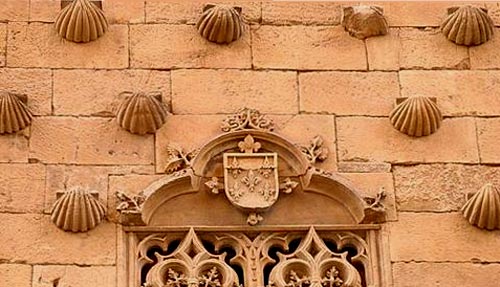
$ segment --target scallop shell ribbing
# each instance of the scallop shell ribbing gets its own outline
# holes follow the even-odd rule
[[[32,118],[31,112],[29,110],[26,105],[19,96],[5,92],[0,94],[0,134],[14,133],[19,131],[25,128],[30,125]]]
[[[389,117],[392,124],[397,130],[410,136],[420,137],[421,136],[427,136],[435,132],[440,127],[442,119],[441,113],[436,104],[430,99],[426,97],[419,96],[408,98],[394,108]]]
[[[487,13],[487,10],[469,5],[458,7],[450,7],[448,10],[449,16],[442,22],[441,29],[444,35],[451,41],[459,45],[471,46],[485,43],[493,36],[493,22]]]
[[[105,215],[105,207],[87,190],[78,187],[65,192],[54,204],[51,214],[51,218],[55,225],[66,231],[77,232],[85,232],[94,228],[102,221]]]
[[[226,43],[228,44],[240,38],[243,32],[243,26],[241,18],[241,8],[237,7],[233,7],[226,5],[222,5],[209,5],[205,6],[204,10],[196,26],[201,36],[208,40],[219,44]]]
[[[500,229],[500,191],[491,184],[486,184],[482,189],[471,197],[461,209],[463,215],[471,224],[483,229],[491,230],[496,229]]]
[[[166,122],[167,110],[161,101],[161,96],[158,98],[152,95],[148,95],[141,93],[137,93],[125,99],[120,106],[117,115],[117,120],[120,126],[131,133],[143,135],[147,133],[153,133],[158,129]]]
[[[86,43],[95,40],[104,34],[108,28],[108,24],[103,12],[103,11],[89,0],[75,0],[59,12],[55,22],[56,28],[60,36],[70,41],[79,43],[80,42]]]

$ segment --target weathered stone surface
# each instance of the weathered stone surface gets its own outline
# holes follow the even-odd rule
[[[27,21],[29,16],[29,12],[30,0],[3,0],[0,6],[0,21]]]
[[[7,40],[6,42],[7,36],[7,24],[0,23],[0,67],[1,67],[5,66],[6,62],[6,50]]]
[[[471,225],[464,219],[460,213],[448,213],[444,214],[428,213],[398,213],[399,221],[390,223],[390,233],[391,255],[392,261],[473,261],[497,262],[500,255],[500,231],[496,231],[492,232],[479,229]],[[481,245],[484,248],[476,248]],[[411,244],[417,242],[419,244]]]
[[[58,70],[54,72],[54,113],[57,115],[87,115],[114,116],[125,95],[119,95],[124,92],[162,92],[163,103],[170,104],[170,73],[162,71],[130,70],[119,71],[117,70],[106,71],[102,70]]]
[[[0,219],[3,226],[3,230],[0,234],[0,239],[3,245],[0,251],[0,260],[17,261],[23,261],[34,264],[80,264],[91,265],[96,264],[101,265],[108,264],[110,265],[115,263],[116,250],[115,225],[104,222],[89,232],[80,234],[68,233],[58,229],[50,220],[50,216],[37,215],[31,214],[10,214],[0,213]]]
[[[500,34],[500,28],[494,29],[494,34],[492,38],[487,42],[483,44],[478,46],[470,47],[470,61],[471,69],[496,69],[500,68],[500,56],[497,52],[497,48],[500,44],[500,38],[495,36]]]
[[[391,164],[385,163],[373,163],[351,162],[339,162],[338,165],[338,171],[344,173],[386,173],[391,172]]]
[[[349,36],[342,27],[338,26],[334,27],[328,26],[258,26],[252,28],[253,63],[256,68],[273,68],[288,69],[311,70],[366,70],[367,68],[365,47],[362,41]]]
[[[44,69],[11,69],[5,68],[0,70],[0,89],[15,94],[23,94],[27,96],[28,100],[28,107],[34,115],[47,115],[51,113],[52,81],[51,71]]]
[[[399,70],[400,44],[399,29],[389,29],[389,33],[387,35],[367,38],[365,41],[366,45],[368,62],[369,70]]]
[[[302,24],[309,25],[320,24],[337,25],[340,23],[341,13],[341,6],[339,3],[317,2],[287,2],[265,1],[262,4],[262,24],[283,25],[293,25]]]
[[[396,163],[427,162],[478,162],[478,156],[474,120],[469,118],[445,119],[440,128],[435,134],[426,137],[416,138],[407,136],[394,129],[388,119],[382,118],[346,117],[348,118],[337,118],[337,131],[339,159],[343,161],[382,161]]]
[[[21,287],[32,287],[31,283],[32,273],[32,268],[30,265],[12,264],[0,264],[0,278],[2,278],[0,281],[0,287],[14,287],[12,286]]]
[[[477,129],[480,157],[482,163],[500,163],[500,147],[499,143],[500,139],[500,118],[494,118],[490,119],[477,119]]]
[[[456,287],[456,286],[465,287],[475,287],[479,286],[490,287],[496,287],[500,278],[500,264],[490,264],[486,265],[482,264],[460,263],[394,263],[393,268],[394,286],[405,287],[423,286]]]
[[[370,72],[311,72],[311,73],[299,73],[300,93],[300,110],[305,112],[324,113],[329,113],[337,115],[362,115],[385,116],[389,114],[393,107],[395,100],[399,95],[398,73]]]
[[[62,40],[54,28],[53,24],[47,23],[10,23],[8,29],[7,66],[12,67],[71,68],[123,68],[128,67],[128,30],[126,25],[113,25],[109,27],[109,31],[102,37],[95,41],[84,44],[73,43],[68,41]]]
[[[191,25],[173,25],[159,24],[157,25],[135,25],[130,27],[130,37],[131,53],[130,58],[132,67],[141,68],[163,68],[167,69],[176,68],[251,68],[250,38],[249,32],[244,33],[243,37],[236,41],[228,45],[221,45],[210,42],[201,37],[195,27]]]
[[[58,13],[61,9],[61,0],[30,0],[30,21],[49,22],[54,22],[56,17]]]
[[[110,24],[119,23],[143,23],[145,20],[145,2],[148,1],[140,0],[107,0],[102,2],[104,12],[108,21]]]
[[[278,113],[285,114],[296,113],[298,109],[297,86],[296,73],[292,72],[272,71],[207,70],[174,70],[172,74],[172,109],[175,114],[200,113],[233,113],[243,107],[255,108],[264,113]]]
[[[443,164],[407,166],[396,166],[393,168],[396,191],[396,199],[399,211],[433,211],[442,212],[459,210],[465,202],[465,196],[469,193],[476,192],[486,183],[492,183],[500,186],[500,168],[496,167],[469,165]]]
[[[16,212],[41,213],[43,209],[43,204],[45,189],[45,176],[46,174],[44,165],[32,164],[28,165],[24,164],[0,164],[0,212]]]
[[[146,17],[148,23],[195,24],[198,19],[206,2],[200,0],[190,1],[175,0],[171,1],[157,0],[148,0],[146,3]],[[210,1],[211,4],[222,3],[228,4],[229,3],[233,3],[234,5],[242,7],[242,14],[244,19],[248,22],[258,22],[261,17],[261,3],[256,1],[229,1],[225,0],[223,1]]]
[[[315,163],[316,167],[329,171],[337,171],[336,154],[335,122],[334,117],[329,115],[308,115],[302,114],[290,117],[284,116],[281,117],[269,116],[274,119],[276,124],[276,131],[290,141],[295,144],[306,147],[310,144],[311,140],[317,135],[321,136],[324,141],[323,146],[329,150],[328,156],[326,160],[322,162],[319,161]]]
[[[166,175],[142,175],[134,174],[132,175],[111,175],[109,178],[109,188],[108,211],[107,216],[110,221],[115,222],[118,220],[118,213],[116,209],[119,203],[117,201],[116,193],[119,192],[123,193],[132,198],[134,196],[138,194],[154,182],[164,177]]]
[[[3,163],[15,162],[19,162],[28,163],[28,139],[27,137],[28,131],[24,130],[16,134],[2,135],[0,137],[0,162]]]
[[[71,266],[58,265],[38,266],[39,265],[33,267],[33,287],[50,287],[57,286],[86,287],[90,286],[111,287],[115,287],[115,276],[116,268],[113,266],[91,266],[87,267]]]
[[[154,169],[152,165],[134,166],[125,165],[119,166],[79,166],[57,165],[49,165],[47,168],[47,179],[45,201],[45,212],[49,214],[56,199],[57,192],[66,190],[76,186],[79,186],[94,190],[99,192],[99,199],[106,207],[108,199],[114,197],[114,194],[108,194],[108,177],[112,175],[143,174],[149,174],[154,173]]]
[[[408,28],[402,28],[399,34],[401,43],[400,58],[400,66],[404,69],[467,69],[470,65],[467,47],[457,45],[447,40],[441,33],[439,29],[428,29],[424,30]]]
[[[487,10],[488,8],[488,14],[491,18],[493,21],[495,26],[500,26],[500,3],[496,2],[487,2],[485,3]]]
[[[383,6],[385,15],[390,26],[414,26],[418,27],[433,26],[438,27],[446,15],[446,8],[455,4],[452,2],[428,2],[422,5],[422,2],[400,1],[398,2],[378,2],[377,5]]]
[[[97,118],[48,117],[40,117],[32,125],[32,136],[30,140],[30,158],[37,159],[45,163],[67,163],[90,164],[105,164],[109,165],[118,164],[152,164],[154,159],[153,135],[141,136],[133,135],[121,129],[113,119]]]
[[[482,115],[492,116],[495,115],[500,115],[500,92],[497,87],[497,84],[500,80],[500,72],[496,71],[402,71],[399,73],[402,97],[407,97],[417,95],[432,97],[436,97],[438,106],[445,116]]]
[[[391,173],[342,173],[342,175],[349,179],[353,184],[357,188],[362,192],[369,196],[375,197],[379,192],[384,191],[386,195],[386,197],[383,201],[387,214],[387,221],[393,221],[397,220],[397,215],[395,197],[395,193],[392,175]]]

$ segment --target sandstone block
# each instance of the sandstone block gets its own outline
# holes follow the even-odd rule
[[[0,212],[16,212],[41,213],[43,209],[42,205],[45,193],[45,168],[43,165],[33,164],[0,164]]]
[[[146,17],[148,23],[195,24],[198,19],[206,2],[199,0],[189,1],[175,0],[171,1],[157,0],[148,0],[146,3]],[[226,4],[231,3],[242,8],[242,17],[248,22],[258,22],[261,18],[261,3],[257,1],[231,1],[226,0],[222,1],[212,1],[209,3],[224,3]]]
[[[125,70],[121,71],[115,70],[58,70],[54,72],[54,113],[57,115],[84,115],[115,116],[117,110],[125,96],[122,92],[161,92],[163,96],[163,102],[168,106],[170,102],[170,73],[162,71],[130,70]]]
[[[389,33],[383,36],[371,37],[365,39],[367,54],[369,70],[387,70],[394,71],[399,70],[400,45],[399,29],[389,29]]]
[[[496,2],[487,2],[485,3],[487,10],[488,8],[488,14],[491,18],[493,21],[495,26],[500,26],[500,3]]]
[[[228,45],[219,45],[208,41],[201,37],[195,27],[191,25],[173,25],[160,24],[156,25],[135,25],[130,27],[131,63],[131,67],[142,68],[163,68],[167,69],[178,68],[251,68],[250,38],[249,33],[244,33],[243,37],[236,41]]]
[[[59,229],[53,224],[48,215],[20,214],[12,214],[0,213],[0,218],[3,225],[3,230],[0,234],[0,239],[3,245],[0,251],[0,260],[15,261],[21,261],[33,264],[69,264],[92,265],[110,265],[115,264],[116,248],[115,244],[116,240],[115,225],[104,222],[88,233],[77,234],[65,232]]]
[[[262,2],[262,24],[281,25],[294,25],[299,24],[312,25],[316,24],[339,25],[341,18],[341,7],[338,3],[318,2],[277,2],[272,1],[270,2]]]
[[[260,68],[288,69],[311,70],[366,70],[367,68],[365,47],[363,41],[354,38],[348,35],[341,26],[334,27],[328,26],[259,26],[252,28],[253,63],[255,67]]]
[[[479,46],[470,47],[470,61],[471,69],[496,69],[500,68],[500,55],[496,52],[497,48],[500,44],[500,38],[495,36],[500,34],[500,28],[494,28],[494,35],[491,40]],[[500,10],[498,13],[500,14]]]
[[[368,73],[364,72],[311,72],[311,73],[299,73],[300,97],[300,110],[305,112],[322,113],[329,113],[337,115],[361,115],[384,116],[388,115],[394,106],[395,98],[399,96],[399,86],[397,73],[372,72]]]
[[[426,137],[416,138],[407,136],[394,129],[389,120],[384,118],[347,117],[349,118],[337,118],[337,131],[339,159],[343,161],[355,161],[359,162],[366,161],[400,163],[423,162],[478,162],[478,156],[474,120],[469,118],[449,119],[444,120],[441,127],[436,133]]]
[[[6,42],[7,36],[7,24],[0,24],[0,67],[1,67],[5,66],[6,62],[6,50],[7,40]]]
[[[339,172],[346,173],[384,173],[391,172],[391,164],[385,163],[376,163],[350,162],[339,162],[338,164],[338,168]]]
[[[172,74],[172,109],[175,114],[200,113],[233,113],[243,107],[255,108],[264,113],[277,113],[286,114],[297,113],[298,109],[297,88],[297,82],[296,73],[292,72],[272,71],[251,71],[229,70],[174,70]]]
[[[500,163],[500,145],[498,144],[500,139],[500,118],[493,118],[489,119],[477,119],[478,139],[481,163]]]
[[[457,45],[447,40],[438,29],[428,29],[424,30],[408,28],[402,28],[399,33],[400,37],[400,66],[404,69],[467,69],[470,65],[467,47]]]
[[[390,223],[390,239],[391,257],[393,262],[406,261],[471,261],[496,262],[500,255],[500,231],[487,231],[479,229],[471,225],[464,219],[460,213],[447,213],[443,214],[431,213],[398,213],[399,221]],[[419,244],[411,244],[417,242]]]
[[[427,286],[452,287],[460,286],[461,287],[475,287],[479,286],[490,287],[496,287],[500,278],[500,266],[497,264],[486,265],[466,263],[415,263],[397,263],[393,264],[393,268],[394,286],[402,287]]]
[[[86,267],[58,265],[53,265],[37,266],[39,265],[33,267],[33,287],[47,287],[60,286],[83,287],[93,286],[112,287],[116,286],[115,283],[115,278],[116,268],[113,266],[90,266]]]
[[[407,166],[394,166],[394,176],[396,191],[396,199],[399,211],[427,211],[442,212],[457,211],[464,205],[466,194],[476,192],[486,183],[492,183],[500,186],[500,168],[496,167],[469,165],[445,164]]]
[[[402,97],[406,97],[417,95],[436,97],[438,106],[444,115],[449,116],[478,115],[483,115],[487,116],[500,115],[500,92],[497,87],[497,84],[500,79],[500,73],[497,71],[402,71],[399,73]]]
[[[10,23],[8,31],[7,66],[12,67],[68,68],[124,68],[128,67],[128,30],[126,25],[113,25],[109,27],[109,31],[102,37],[95,41],[84,44],[80,44],[71,42],[61,39],[51,23]]]
[[[49,22],[54,22],[56,18],[58,13],[61,9],[61,0],[30,0],[30,21]]]
[[[378,4],[384,8],[384,14],[390,26],[413,26],[418,27],[435,26],[435,27],[439,26],[446,15],[446,8],[459,2],[429,2],[422,6],[422,2],[401,1],[399,2],[379,2]]]
[[[152,164],[154,159],[153,150],[153,135],[142,136],[132,135],[118,126],[114,119],[98,118],[47,117],[40,117],[32,124],[32,136],[30,140],[30,158],[37,159],[45,163],[67,163],[111,165],[115,164],[144,165]]]
[[[30,265],[12,264],[0,264],[0,278],[3,278],[0,281],[0,287],[10,287],[14,286],[19,287],[32,287],[31,282],[32,267]]]
[[[79,166],[57,165],[49,165],[47,168],[47,185],[45,199],[45,212],[49,214],[56,199],[58,191],[63,191],[78,186],[84,187],[99,192],[99,200],[106,206],[109,199],[114,197],[113,193],[108,194],[108,177],[112,175],[141,174],[149,174],[154,173],[154,169],[152,165],[133,166],[129,165],[115,166]]]
[[[18,162],[28,163],[28,137],[29,131],[24,130],[14,134],[4,135],[0,136],[0,162],[2,163]]]
[[[0,70],[0,89],[17,94],[25,94],[28,98],[28,106],[34,115],[47,115],[51,113],[52,83],[52,76],[50,70],[42,69],[9,69],[5,68]]]
[[[395,197],[395,193],[393,181],[391,173],[342,173],[342,175],[349,179],[353,184],[357,188],[362,192],[369,196],[375,197],[379,192],[384,191],[386,195],[386,197],[383,201],[387,214],[387,221],[393,221],[397,220],[397,215]]]
[[[0,6],[0,21],[27,21],[29,16],[29,12],[30,0],[3,0]]]
[[[141,0],[107,0],[102,2],[104,12],[107,18],[108,22],[112,24],[117,23],[144,23],[145,19],[145,1]]]

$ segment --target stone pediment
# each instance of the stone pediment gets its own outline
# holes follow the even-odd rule
[[[385,220],[385,211],[381,202],[383,193],[375,198],[366,196],[341,176],[335,173],[317,169],[314,164],[326,151],[321,150],[322,142],[320,136],[315,139],[309,148],[300,147],[272,131],[272,122],[254,110],[244,110],[237,115],[229,118],[224,122],[222,129],[224,133],[212,139],[197,151],[186,153],[180,149],[172,149],[167,175],[149,186],[137,197],[129,198],[122,194],[118,196],[120,200],[121,222],[126,225],[169,226],[213,226],[262,225],[347,225],[365,223],[377,223]]]

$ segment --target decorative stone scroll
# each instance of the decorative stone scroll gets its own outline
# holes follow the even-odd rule
[[[99,7],[90,0],[73,0],[70,4],[64,7],[59,13],[55,21],[55,26],[60,36],[67,40],[78,43],[86,43],[95,40],[104,35],[108,28],[108,24],[104,14],[100,7]]]
[[[436,104],[436,99],[420,96],[415,96],[413,97],[397,99],[397,104],[393,111],[390,113],[389,118],[395,129],[410,136],[418,137],[432,135],[441,125],[442,119],[442,115]]]
[[[471,5],[465,5],[461,6],[454,6],[447,9],[448,16],[441,25],[441,30],[447,39],[458,45],[473,46],[482,44],[490,40],[493,36],[493,31],[494,25],[492,20],[488,14],[488,10],[482,7],[478,7]]]
[[[32,119],[32,115],[27,106],[27,97],[24,95],[19,95],[13,94],[6,92],[0,92],[0,134],[6,134],[15,133],[19,131],[24,129],[31,124]]]
[[[461,210],[463,215],[469,223],[480,228],[489,230],[500,229],[500,190],[491,184],[486,184],[483,188],[469,198]]]
[[[241,17],[242,7],[231,6],[223,4],[208,4],[203,8],[203,12],[196,25],[196,26],[201,36],[211,42],[219,44],[228,44],[239,39],[242,36],[244,28]]]
[[[268,119],[265,115],[263,115],[257,110],[253,109],[243,108],[234,115],[227,117],[223,122],[221,128],[223,132],[229,132],[242,130],[247,129],[252,129],[269,131],[273,131],[274,125],[272,119]]]
[[[379,6],[371,6],[360,5],[345,7],[344,6],[342,24],[347,32],[352,36],[359,39],[363,39],[374,36],[385,35],[388,33],[388,25],[383,13],[383,8]]]

